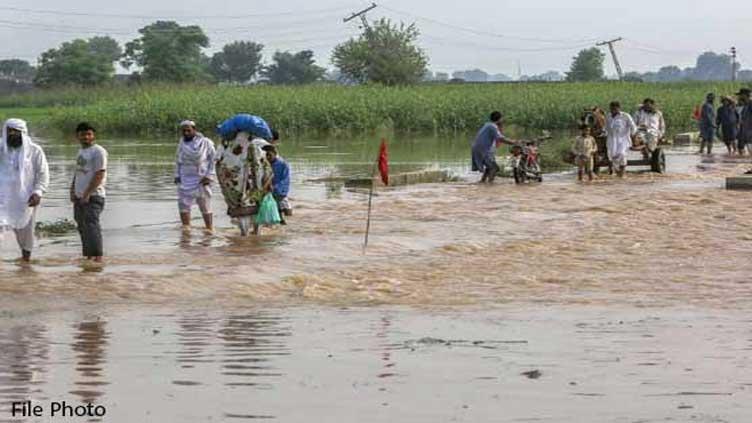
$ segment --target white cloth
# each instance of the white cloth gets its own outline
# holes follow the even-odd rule
[[[175,177],[180,179],[178,186],[178,195],[184,198],[189,197],[199,198],[204,196],[208,190],[211,196],[211,187],[201,185],[201,180],[206,177],[212,179],[215,177],[215,161],[216,151],[213,141],[199,133],[190,141],[180,140],[177,150],[176,157]]]
[[[666,130],[666,124],[662,112],[656,110],[654,113],[650,113],[640,108],[634,117],[634,121],[638,128],[639,127],[644,126],[649,134],[659,139],[662,138]]]
[[[14,229],[15,236],[20,249],[31,252],[34,248],[35,244],[35,238],[34,234],[35,228],[35,213],[33,213],[27,225],[23,228],[18,229]]]
[[[613,163],[621,165],[626,165],[626,161],[627,153],[632,143],[631,137],[636,133],[637,129],[632,117],[628,113],[621,112],[615,116],[608,115],[606,124],[608,157]]]
[[[0,226],[8,226],[14,229],[23,229],[27,226],[35,210],[27,205],[32,194],[36,194],[41,197],[47,190],[49,183],[49,172],[47,160],[41,147],[33,142],[29,136],[25,121],[18,119],[10,119],[3,125],[0,149]],[[21,131],[22,135],[22,146],[16,149],[10,149],[7,143],[8,127]]]

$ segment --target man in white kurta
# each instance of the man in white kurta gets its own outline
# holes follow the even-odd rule
[[[13,229],[17,242],[22,251],[22,260],[29,262],[35,242],[34,231],[36,211],[49,184],[49,173],[47,160],[41,147],[33,142],[29,136],[26,122],[19,119],[9,119],[3,124],[0,151],[0,204],[0,227]]]
[[[191,210],[194,204],[199,206],[207,230],[213,230],[213,216],[211,206],[211,200],[212,192],[211,185],[215,177],[215,147],[213,141],[197,132],[195,123],[191,121],[185,121],[180,124],[183,136],[178,145],[176,157],[175,182],[177,186],[178,205],[181,221],[184,228],[190,228]]]
[[[640,108],[635,114],[634,119],[635,123],[639,129],[644,129],[645,133],[645,141],[650,151],[653,151],[665,134],[666,130],[666,124],[662,112],[656,108],[655,100],[647,97]]]
[[[610,105],[610,112],[606,124],[608,157],[611,163],[612,168],[616,167],[617,173],[620,177],[624,177],[624,173],[627,163],[627,154],[632,144],[632,136],[636,133],[637,128],[631,116],[621,111],[621,106],[619,102],[612,102]]]

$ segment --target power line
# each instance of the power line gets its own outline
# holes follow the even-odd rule
[[[528,48],[515,48],[492,46],[481,44],[477,42],[449,39],[426,34],[422,34],[421,37],[430,40],[432,39],[436,41],[457,46],[465,46],[476,47],[492,51],[515,52],[521,53],[530,52],[535,52],[570,51],[590,46],[591,43],[552,47]]]
[[[130,30],[119,28],[109,28],[95,27],[83,28],[76,26],[61,24],[54,24],[46,22],[35,22],[4,20],[0,20],[0,27],[4,27],[18,29],[27,29],[39,32],[67,33],[76,34],[99,34],[129,36],[137,34],[139,29]],[[261,32],[266,34],[275,33],[279,30],[283,33],[289,33],[300,34],[301,32],[310,33],[325,31],[332,31],[333,28],[323,28],[317,23],[314,27],[313,23],[329,19],[327,18],[319,18],[312,20],[311,19],[287,22],[287,25],[295,25],[294,29],[277,27],[257,23],[241,27],[222,28],[216,29],[197,27],[195,31],[207,34],[231,34],[247,32],[253,30],[255,35]],[[174,30],[168,29],[151,28],[151,32],[159,33],[161,32],[170,33]],[[312,29],[301,28],[300,25],[312,25]],[[181,30],[186,31],[189,27],[183,26]]]
[[[408,12],[402,11],[383,5],[381,7],[392,12],[439,25],[472,34],[496,38],[524,41],[546,43],[561,43],[586,42],[590,43],[597,40],[596,38],[586,39],[577,39],[573,40],[557,39],[550,39],[526,37],[515,36],[506,34],[501,34],[482,31],[453,24],[427,17],[421,16]]]
[[[8,6],[0,6],[0,10],[44,15],[90,17],[128,19],[221,19],[232,20],[254,18],[264,18],[286,16],[298,16],[312,14],[319,14],[329,12],[337,12],[341,11],[342,7],[296,11],[269,13],[234,15],[146,15],[121,14],[81,12],[54,10],[24,8]]]

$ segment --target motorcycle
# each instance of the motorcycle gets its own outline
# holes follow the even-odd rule
[[[512,171],[515,183],[520,184],[525,183],[530,181],[535,182],[542,182],[543,179],[541,167],[539,161],[539,154],[538,149],[540,144],[545,140],[551,138],[549,134],[531,141],[525,141],[514,145],[511,150],[512,158]]]

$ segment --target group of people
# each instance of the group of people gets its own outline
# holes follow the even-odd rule
[[[49,167],[43,149],[30,138],[27,123],[20,119],[9,119],[3,124],[0,154],[0,226],[12,229],[21,251],[23,261],[30,261],[35,242],[35,232],[37,210],[49,185]],[[75,170],[70,187],[70,200],[73,205],[73,213],[81,239],[83,256],[90,260],[101,262],[104,254],[99,217],[105,206],[105,189],[107,162],[107,151],[96,143],[96,130],[87,123],[80,123],[75,130],[81,146],[77,156]]]
[[[716,137],[720,138],[726,146],[729,154],[743,155],[747,152],[752,153],[752,90],[743,87],[736,95],[736,100],[731,96],[722,96],[721,105],[717,110],[715,107],[716,95],[712,93],[707,94],[705,102],[701,108],[698,118],[701,141],[700,155],[706,151],[708,155],[712,153],[712,144]]]
[[[593,122],[583,122],[580,126],[580,135],[575,138],[572,148],[575,163],[578,167],[578,179],[582,180],[586,173],[591,181],[594,177],[594,162],[598,148],[596,137],[604,136],[606,140],[606,150],[609,163],[619,176],[624,177],[627,161],[627,155],[629,151],[639,145],[639,149],[645,153],[653,151],[666,134],[666,124],[662,112],[657,109],[655,100],[647,98],[642,103],[634,116],[622,111],[621,104],[617,101],[610,102],[608,114],[601,112],[599,108],[594,109]],[[502,144],[514,145],[519,143],[504,136],[502,130],[502,114],[496,110],[490,116],[490,121],[479,130],[472,145],[472,171],[482,172],[481,183],[491,183],[500,169],[495,159],[497,148]],[[636,138],[639,131],[639,143]]]
[[[180,123],[181,134],[176,155],[174,181],[177,187],[177,202],[181,222],[185,231],[190,228],[192,207],[197,206],[201,212],[206,229],[213,232],[214,226],[211,202],[214,184],[218,182],[227,203],[228,212],[245,237],[251,229],[255,235],[259,233],[259,225],[255,219],[263,198],[269,193],[277,203],[281,224],[286,224],[284,217],[293,215],[288,197],[291,173],[289,164],[279,155],[277,144],[280,135],[275,131],[268,129],[261,135],[238,131],[231,140],[225,139],[217,149],[214,142],[199,132],[194,121],[187,120]],[[31,139],[26,122],[20,119],[9,119],[3,124],[0,151],[0,229],[9,228],[14,232],[24,262],[30,261],[35,244],[36,213],[49,186],[49,167],[43,148]],[[70,200],[73,205],[73,214],[81,240],[83,256],[88,260],[102,262],[104,254],[100,216],[105,206],[108,155],[106,149],[96,143],[96,129],[85,121],[76,127],[76,136],[80,144],[70,188]]]
[[[601,136],[606,138],[606,154],[611,170],[616,172],[619,177],[624,177],[627,164],[627,155],[630,150],[640,151],[646,159],[655,150],[666,134],[666,124],[663,114],[657,107],[655,100],[651,98],[645,98],[633,116],[623,111],[620,102],[614,101],[609,104],[609,114],[601,113],[597,107],[594,116],[595,122],[583,123],[579,126],[581,132],[572,145],[572,152],[575,163],[578,167],[578,180],[582,181],[585,173],[591,182],[594,178],[594,160],[597,159],[598,145],[595,137]]]

